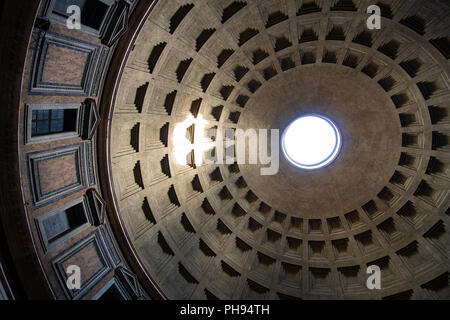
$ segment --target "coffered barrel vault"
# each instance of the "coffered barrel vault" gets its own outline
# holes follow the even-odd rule
[[[6,269],[17,269],[17,287],[23,287],[26,296],[62,299],[142,299],[149,298],[188,299],[449,299],[450,241],[449,233],[450,97],[449,7],[447,1],[357,0],[243,0],[92,1],[91,16],[82,18],[81,30],[67,30],[60,0],[50,0],[29,11],[37,15],[24,51],[22,90],[14,88],[19,99],[4,101],[17,107],[17,122],[11,128],[20,147],[10,150],[19,159],[9,178],[21,183],[20,197],[25,203],[1,202],[4,209],[13,208],[24,237],[5,232],[8,242],[4,257]],[[293,166],[280,152],[279,171],[274,175],[260,175],[261,164],[209,164],[198,160],[207,156],[216,158],[230,147],[222,142],[234,139],[217,133],[239,129],[285,129],[296,117],[313,113],[327,116],[339,129],[343,139],[339,155],[329,166],[309,172]],[[67,267],[77,263],[85,272],[80,290],[66,289]],[[375,3],[381,8],[381,29],[368,30],[366,8]],[[366,269],[373,264],[381,268],[381,290],[368,290]],[[27,289],[24,262],[28,260],[40,278],[34,282],[48,290]],[[14,223],[2,213],[2,228],[14,230]],[[8,278],[14,294],[14,276]]]

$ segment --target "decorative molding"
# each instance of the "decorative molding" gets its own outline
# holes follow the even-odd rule
[[[107,62],[110,50],[105,47],[101,47],[98,62],[93,79],[92,84],[90,95],[94,97],[97,97],[101,86],[103,82],[102,79]]]
[[[95,173],[95,165],[93,151],[93,146],[91,141],[87,141],[83,143],[84,151],[84,157],[86,172],[88,183],[89,186],[93,186],[96,184]]]
[[[48,32],[40,32],[38,43],[36,48],[32,66],[32,70],[30,88],[30,93],[65,95],[79,95],[83,96],[96,95],[98,90],[99,83],[93,81],[99,82],[100,78],[106,59],[104,51],[102,55],[102,49],[98,46],[72,38],[61,35]],[[72,84],[60,82],[47,82],[43,80],[46,64],[48,64],[47,57],[48,50],[50,46],[54,46],[72,51],[76,54],[86,54],[86,60],[80,80],[80,84]],[[62,58],[70,59],[70,57],[61,57],[61,65],[65,59]],[[66,65],[72,67],[70,63]],[[69,69],[66,73],[70,73]]]
[[[122,267],[118,267],[115,272],[115,276],[91,299],[96,300],[102,299],[105,293],[113,288],[115,289],[115,293],[120,295],[123,300],[141,300],[146,299],[143,292],[138,282],[136,275],[126,269]]]
[[[138,299],[142,297],[142,290],[140,287],[139,282],[136,275],[130,271],[122,267],[118,267],[120,268],[117,268],[115,274],[115,278],[119,280],[126,289],[129,294],[132,298],[133,299]]]
[[[121,1],[116,3],[112,10],[111,14],[107,22],[106,22],[102,37],[102,42],[104,45],[111,46],[115,44],[125,32],[128,26],[129,12],[129,4],[125,1]]]
[[[7,277],[6,271],[3,265],[2,258],[0,255],[0,301],[3,300],[15,300],[15,298],[14,294]]]
[[[101,238],[103,242],[108,254],[110,259],[113,264],[114,267],[116,267],[121,263],[121,259],[119,255],[118,251],[112,239],[112,232],[106,224],[99,226],[97,230],[101,234]]]
[[[58,256],[52,261],[52,265],[58,278],[58,280],[67,298],[76,300],[82,298],[85,294],[111,271],[114,267],[114,262],[113,262],[103,239],[104,235],[101,227],[87,237],[75,244],[75,245]],[[99,263],[101,264],[97,270],[93,270],[92,275],[81,283],[81,288],[72,290],[67,288],[66,283],[68,276],[65,269],[65,264],[72,260],[76,261],[76,257],[79,255],[84,255],[84,250],[87,250],[90,245],[93,245],[97,256],[88,258],[90,262],[97,257]],[[80,265],[81,272],[83,272],[83,266]],[[82,257],[85,262],[87,257]]]
[[[49,19],[46,17],[36,17],[35,23],[34,26],[36,29],[44,31],[48,31],[50,27],[51,23]]]
[[[49,203],[85,188],[88,186],[88,181],[85,169],[86,164],[85,153],[86,149],[85,144],[81,143],[80,144],[72,145],[64,147],[36,152],[27,154],[27,160],[33,204],[35,207],[39,207]],[[41,179],[39,171],[39,165],[46,161],[64,157],[66,156],[73,156],[75,171],[76,181],[51,191],[45,192],[41,189]]]
[[[121,299],[118,300],[132,300],[131,296],[128,293],[121,282],[115,277],[114,277],[94,296],[93,296],[91,300],[98,300],[102,299],[105,294],[110,290],[114,290],[115,288],[115,294],[119,294],[121,298]],[[117,300],[116,296],[114,300]]]
[[[96,227],[105,223],[106,207],[106,203],[103,199],[99,194],[96,189],[89,189],[86,194],[87,202],[88,200],[89,208],[93,219],[93,223]]]

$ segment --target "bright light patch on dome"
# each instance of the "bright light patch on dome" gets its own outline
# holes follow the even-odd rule
[[[206,136],[207,130],[205,130],[207,122],[200,114],[196,119],[191,114],[185,120],[175,125],[173,136],[173,143],[175,158],[176,162],[181,165],[187,165],[187,155],[194,149],[195,164],[200,166],[203,162],[203,152],[204,152],[214,146],[214,143],[207,140]],[[191,142],[186,136],[187,129],[193,125],[195,125],[194,136],[194,143]]]
[[[339,130],[331,120],[319,115],[311,114],[299,118],[293,121],[285,130],[282,137],[282,146],[283,152],[287,159],[293,164],[301,168],[311,170],[323,167],[331,163],[337,156],[340,150],[341,144],[341,138]]]

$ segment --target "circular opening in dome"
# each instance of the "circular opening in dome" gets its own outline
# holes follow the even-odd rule
[[[336,125],[329,119],[323,116],[315,114],[310,114],[298,118],[288,125],[282,136],[282,147],[285,157],[294,165],[301,168],[311,170],[321,168],[329,164],[336,159],[341,147],[341,135]]]

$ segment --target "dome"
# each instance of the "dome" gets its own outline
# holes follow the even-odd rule
[[[424,202],[438,207],[447,191],[427,180],[425,150],[433,149],[432,136],[438,134],[430,121],[430,97],[422,85],[436,84],[435,99],[439,100],[438,75],[432,72],[426,61],[443,70],[445,63],[429,42],[419,41],[421,31],[408,28],[408,23],[382,18],[382,30],[368,30],[366,26],[367,15],[350,1],[339,1],[333,6],[313,2],[289,6],[281,1],[246,2],[242,1],[213,1],[201,6],[167,1],[157,5],[145,23],[127,63],[118,91],[111,127],[111,172],[119,210],[139,256],[154,279],[161,279],[162,290],[171,298],[202,298],[204,294],[224,299],[292,297],[305,298],[372,297],[359,278],[365,276],[367,266],[383,261],[385,273],[393,271],[402,254],[390,255],[389,250],[402,250],[414,243],[415,225],[402,220],[414,211],[427,215]],[[273,175],[260,175],[262,164],[236,163],[196,164],[197,152],[218,153],[225,146],[205,137],[205,131],[276,129],[287,131],[291,122],[305,114],[323,114],[339,126],[342,136],[340,155],[326,167],[311,171],[301,170],[280,154],[279,171]],[[176,155],[179,146],[174,141],[177,126],[186,121],[184,135],[193,149],[186,156],[194,160],[180,165]],[[153,218],[146,222],[148,231],[142,232],[143,203]],[[399,287],[406,283],[393,276],[392,284],[386,279],[386,286]],[[433,51],[444,64],[438,67],[429,56]],[[138,177],[130,181],[131,173],[139,171]],[[383,7],[393,14],[395,6]],[[201,127],[194,119],[203,119]],[[121,155],[126,147],[130,153]]]

